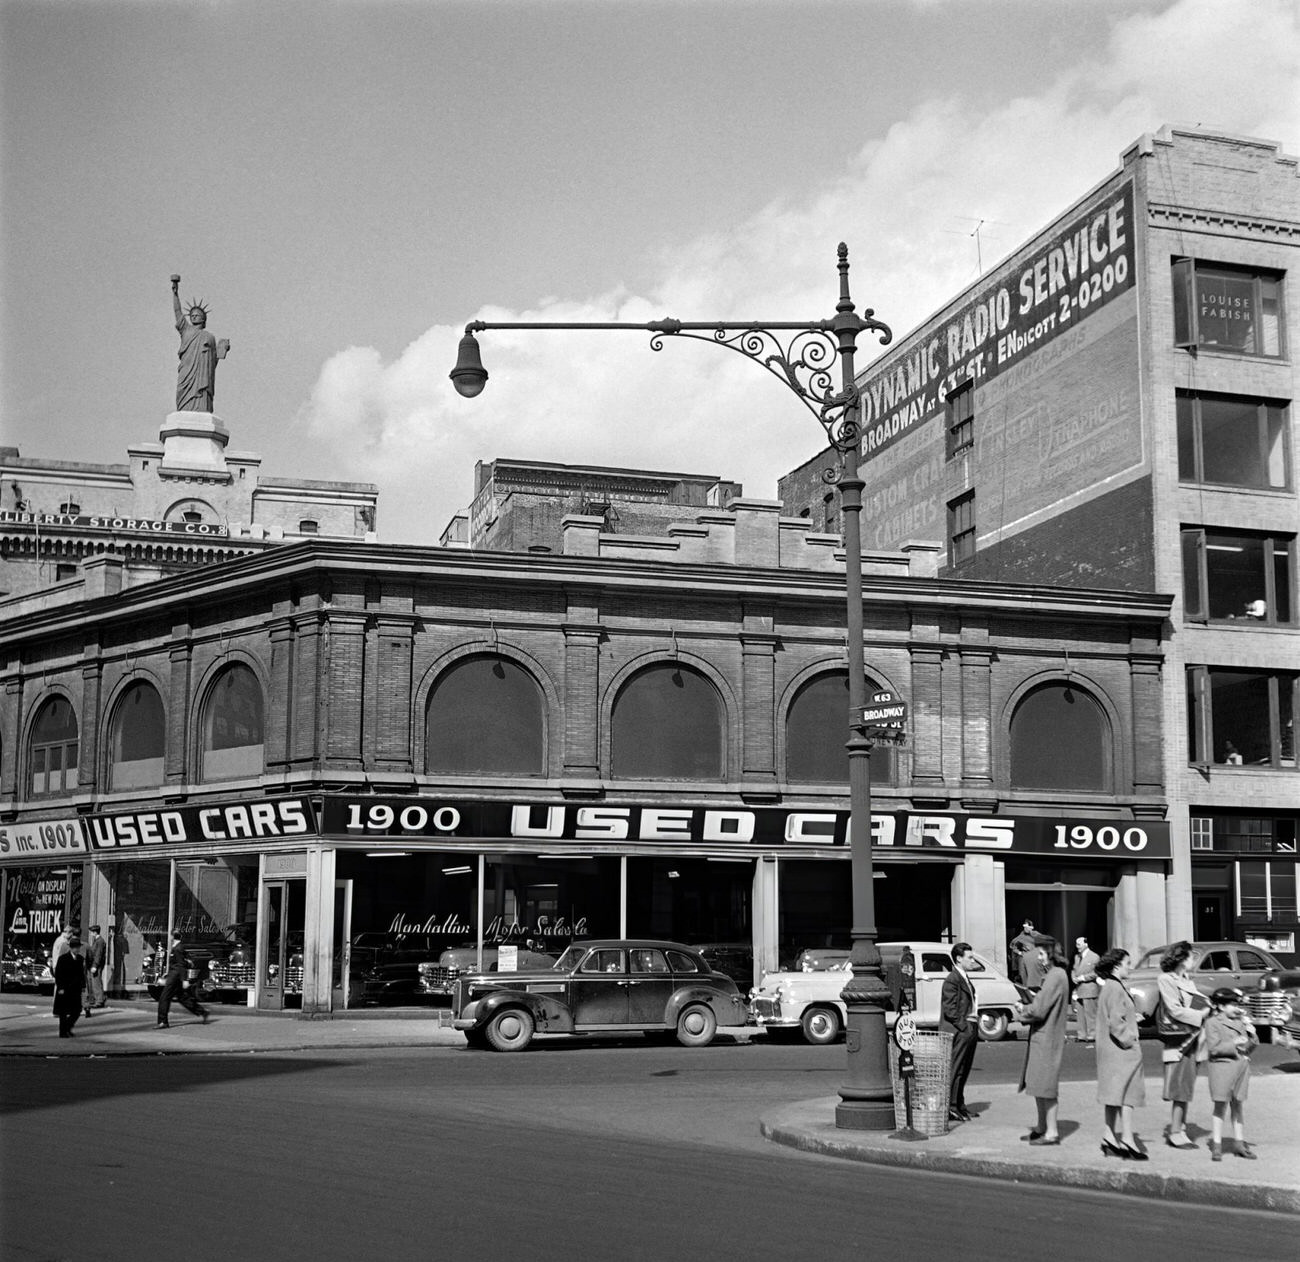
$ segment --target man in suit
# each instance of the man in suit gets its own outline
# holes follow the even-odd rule
[[[61,936],[66,944],[54,965],[53,972],[55,985],[53,1011],[59,1022],[59,1038],[73,1038],[73,1027],[81,1014],[85,981],[84,964],[81,952],[79,936],[75,929],[69,929]]]
[[[978,1016],[976,994],[969,972],[974,957],[970,943],[958,942],[953,949],[954,966],[942,985],[939,1029],[953,1034],[951,1061],[951,1079],[948,1121],[970,1121],[974,1118],[965,1105],[965,1086],[971,1070],[978,1032]]]
[[[1075,987],[1074,996],[1078,1006],[1077,1042],[1090,1044],[1095,1042],[1096,1011],[1100,988],[1096,973],[1096,967],[1100,957],[1090,948],[1086,937],[1081,936],[1076,939],[1076,951],[1072,968],[1072,979]]]
[[[100,925],[91,925],[86,962],[86,991],[84,1015],[89,1017],[94,1009],[103,1009],[106,1005],[105,991],[103,984],[103,974],[106,962],[107,945],[105,939],[100,935]]]
[[[206,1024],[208,1017],[206,1010],[199,1004],[191,992],[188,977],[189,960],[184,950],[181,933],[173,933],[172,945],[168,960],[168,968],[164,984],[158,1000],[157,1015],[157,1028],[169,1028],[169,1012],[172,1001],[176,1001]]]

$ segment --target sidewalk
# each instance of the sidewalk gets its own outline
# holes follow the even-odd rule
[[[356,1010],[307,1018],[297,1011],[265,1012],[217,1004],[207,1005],[211,1020],[205,1025],[177,1004],[172,1006],[169,1029],[156,1029],[156,1004],[151,1001],[109,1001],[109,1006],[77,1021],[73,1039],[59,1039],[49,997],[20,994],[0,996],[0,1056],[147,1056],[178,1054],[272,1053],[328,1048],[351,1048],[464,1046],[464,1037],[450,1027],[450,1013],[425,1008]]]
[[[1204,1080],[1198,1082],[1187,1131],[1199,1144],[1196,1150],[1175,1150],[1162,1139],[1169,1106],[1160,1099],[1160,1082],[1149,1074],[1146,1081],[1147,1106],[1136,1111],[1135,1133],[1151,1159],[1143,1164],[1104,1157],[1100,1150],[1101,1106],[1096,1103],[1094,1082],[1062,1082],[1059,1112],[1062,1146],[1032,1149],[1022,1139],[1037,1118],[1033,1099],[1019,1094],[1014,1084],[986,1084],[968,1102],[977,1121],[953,1125],[948,1134],[914,1142],[887,1138],[889,1133],[837,1130],[834,1115],[838,1099],[821,1098],[781,1106],[759,1119],[765,1138],[805,1151],[882,1165],[1121,1193],[1156,1199],[1300,1214],[1300,1076],[1271,1069],[1253,1072],[1245,1109],[1246,1133],[1259,1158],[1255,1162],[1238,1159],[1225,1139],[1223,1162],[1211,1163],[1208,1145],[1211,1106]]]
[[[759,1119],[760,1132],[769,1140],[806,1151],[877,1164],[1122,1193],[1159,1199],[1300,1214],[1300,1074],[1256,1067],[1246,1107],[1247,1134],[1260,1159],[1251,1163],[1237,1158],[1226,1143],[1223,1162],[1212,1165],[1207,1148],[1210,1106],[1204,1082],[1199,1083],[1188,1129],[1200,1147],[1185,1152],[1166,1147],[1161,1136],[1168,1115],[1156,1077],[1147,1075],[1147,1106],[1138,1111],[1136,1132],[1150,1154],[1150,1162],[1134,1163],[1104,1158],[1099,1149],[1101,1110],[1091,1081],[1061,1083],[1061,1147],[1031,1149],[1022,1140],[1035,1116],[1033,1100],[1018,1094],[1013,1084],[983,1084],[969,1103],[980,1120],[953,1126],[948,1134],[917,1143],[890,1139],[887,1132],[841,1131],[834,1125],[835,1098],[821,1098],[780,1106]],[[147,1001],[110,1001],[109,1007],[78,1021],[73,1039],[59,1039],[48,996],[0,994],[0,1057],[105,1057],[249,1053],[270,1054],[331,1048],[464,1047],[463,1036],[451,1028],[449,1013],[424,1008],[355,1010],[315,1017],[213,1005],[206,1025],[174,1005],[170,1030],[155,1029],[155,1004]],[[744,1038],[753,1031],[738,1029],[724,1032]]]

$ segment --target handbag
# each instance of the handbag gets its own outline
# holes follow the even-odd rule
[[[1155,1021],[1158,1036],[1163,1040],[1180,1044],[1190,1035],[1198,1035],[1201,1027],[1175,1019],[1169,1012],[1162,998],[1157,1005]],[[1195,1010],[1208,1010],[1209,1001],[1199,992],[1190,998],[1186,1006]]]

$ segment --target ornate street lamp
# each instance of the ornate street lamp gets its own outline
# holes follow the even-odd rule
[[[866,702],[860,521],[863,485],[857,470],[861,428],[854,364],[857,337],[868,330],[879,334],[882,346],[892,341],[892,331],[869,310],[857,316],[849,293],[847,245],[838,246],[839,297],[834,318],[808,322],[685,322],[670,318],[646,323],[470,322],[460,342],[457,363],[450,376],[459,394],[471,399],[482,392],[488,377],[475,334],[491,330],[638,330],[651,333],[650,349],[662,351],[665,337],[680,336],[713,343],[743,354],[779,378],[815,416],[839,458],[838,465],[823,472],[823,481],[840,489],[846,561],[849,704],[849,768],[852,907],[852,976],[842,995],[847,1007],[847,1071],[835,1117],[839,1128],[889,1130],[895,1123],[888,1067],[885,1010],[890,1000],[877,943],[872,864],[870,754],[881,733],[863,725],[863,711]],[[838,356],[841,372],[840,389],[835,389],[833,367]]]

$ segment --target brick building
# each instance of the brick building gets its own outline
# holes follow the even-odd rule
[[[1295,742],[1300,643],[1296,596],[1297,493],[1296,350],[1300,343],[1300,180],[1296,161],[1272,142],[1169,126],[1126,150],[1119,169],[874,362],[858,379],[863,395],[864,540],[885,549],[913,537],[947,539],[939,573],[948,577],[1174,593],[1162,702],[1174,861],[1167,893],[1170,931],[1177,936],[1243,938],[1296,958],[1296,847],[1300,797]],[[820,458],[782,479],[780,493],[790,511],[826,523]]]
[[[656,534],[610,530],[634,511],[611,496],[614,509],[570,514],[547,526],[544,552],[386,546],[315,538],[139,585],[115,574],[84,600],[28,607],[0,623],[0,858],[6,955],[51,935],[61,917],[110,927],[112,984],[130,989],[155,941],[172,925],[213,938],[231,931],[252,946],[240,980],[256,1004],[323,1010],[356,1002],[364,964],[401,934],[430,952],[467,942],[565,944],[573,935],[636,934],[723,945],[750,975],[812,946],[847,944],[850,929],[843,553],[838,540],[765,500],[692,507]],[[864,600],[869,682],[910,698],[909,743],[873,754],[876,898],[881,936],[966,937],[993,958],[1006,958],[1007,908],[1028,891],[1097,939],[1148,940],[1164,935],[1168,851],[1159,702],[1169,601],[1141,593],[936,579],[933,546],[869,552]],[[695,487],[711,480],[596,469],[593,481],[624,480],[635,495],[664,477]],[[1070,789],[1056,787],[1065,767],[1083,769]],[[105,557],[105,574],[131,562]]]

